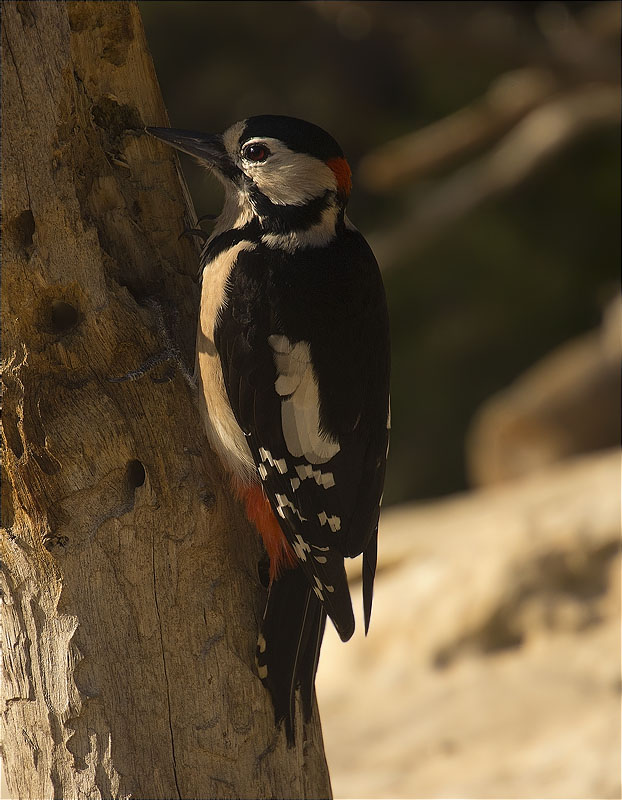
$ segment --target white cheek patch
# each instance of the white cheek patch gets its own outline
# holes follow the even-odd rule
[[[328,518],[328,523],[330,528],[332,532],[338,532],[341,528],[341,521],[340,517],[336,516],[332,516]]]
[[[285,335],[271,335],[267,338],[273,352],[277,375],[275,390],[283,398],[281,404],[281,421],[284,440],[291,455],[298,458],[303,457],[311,464],[320,464],[328,461],[339,452],[340,447],[338,442],[322,432],[320,424],[320,411],[318,387],[311,359],[309,345],[305,342],[299,342],[293,345]]]
[[[245,147],[257,141],[265,144],[270,151],[270,156],[263,162],[255,163],[241,160],[240,165],[261,192],[276,205],[303,205],[312,199],[322,195],[328,190],[337,191],[337,183],[335,174],[323,161],[307,154],[293,151],[288,148],[279,140],[268,137],[256,137],[245,142]]]

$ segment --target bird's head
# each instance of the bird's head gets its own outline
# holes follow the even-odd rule
[[[351,171],[340,147],[330,135],[314,124],[290,117],[274,115],[263,115],[248,118],[231,126],[222,134],[207,134],[183,130],[148,127],[147,132],[174,147],[195,157],[215,173],[225,187],[226,197],[257,217],[269,228],[270,222],[298,216],[306,208],[318,219],[329,210],[336,214],[343,213],[351,189]]]

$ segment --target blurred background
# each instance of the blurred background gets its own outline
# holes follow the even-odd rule
[[[214,132],[255,113],[282,113],[309,119],[332,133],[348,154],[355,178],[349,216],[371,243],[381,264],[390,308],[393,346],[392,431],[375,614],[369,639],[341,647],[327,634],[317,686],[335,797],[619,797],[619,529],[620,205],[619,2],[153,2],[139,5],[172,126]],[[219,185],[189,159],[182,159],[198,215],[219,211]]]

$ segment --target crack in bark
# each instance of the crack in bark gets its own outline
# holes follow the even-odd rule
[[[171,752],[173,764],[173,774],[177,791],[178,799],[181,800],[182,796],[178,782],[174,736],[171,715],[170,688],[166,664],[166,660],[164,648],[162,624],[158,602],[156,580],[155,557],[155,535],[152,533],[152,561],[153,589],[156,613],[158,619],[163,667],[166,687],[167,701],[168,719],[171,741]]]
[[[29,119],[28,112],[28,106],[25,95],[20,75],[9,39],[8,34],[5,34],[4,39],[14,67],[16,77],[20,88],[20,92],[25,115],[26,119]]]
[[[33,24],[41,50],[44,51],[45,45],[41,38],[41,34],[38,28],[37,22],[37,18],[33,10],[31,10],[33,20]],[[51,99],[54,100],[55,94],[52,88],[49,83],[47,71],[43,71],[43,77]],[[55,121],[57,121],[57,118],[55,114]]]

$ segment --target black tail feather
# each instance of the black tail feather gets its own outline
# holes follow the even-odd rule
[[[365,633],[367,634],[369,627],[372,607],[373,591],[373,587],[377,562],[377,529],[369,542],[364,552],[363,557],[362,577],[363,583],[363,599],[364,615]]]
[[[313,659],[310,665],[310,679],[301,681],[301,692],[305,721],[310,719],[312,710],[314,689],[315,676],[317,672],[321,647],[324,634],[327,616],[322,605],[318,601],[314,593],[310,592],[310,597],[314,604],[313,615],[308,646],[308,651],[310,655],[313,653]]]
[[[294,743],[295,690],[300,687],[305,721],[310,718],[312,710],[315,678],[326,619],[326,614],[320,601],[310,587],[301,569],[297,568],[285,572],[270,588],[257,649],[257,665],[260,678],[271,693],[277,724],[284,719],[288,743],[291,747]]]

